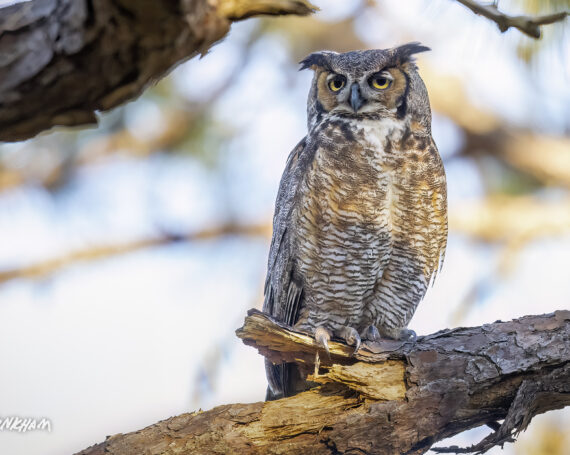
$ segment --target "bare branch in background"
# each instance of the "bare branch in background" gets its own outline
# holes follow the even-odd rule
[[[501,12],[495,4],[482,4],[474,0],[455,0],[464,5],[476,14],[481,15],[491,20],[496,23],[501,32],[505,32],[511,27],[519,29],[523,33],[533,38],[538,39],[541,35],[540,26],[562,21],[568,16],[568,12],[562,12],[533,17],[529,16],[511,16]]]
[[[446,330],[421,338],[415,343],[384,341],[365,346],[352,356],[352,347],[331,341],[331,360],[321,356],[319,369],[315,371],[315,356],[319,349],[311,337],[290,330],[257,311],[252,310],[237,335],[272,361],[297,361],[313,374],[311,379],[318,384],[315,388],[292,397],[265,403],[223,405],[206,412],[195,412],[173,417],[132,433],[115,435],[79,453],[85,455],[148,453],[163,455],[181,452],[207,454],[231,453],[250,454],[376,454],[380,453],[423,454],[436,442],[474,427],[489,424],[494,430],[487,438],[464,452],[480,452],[509,441],[527,426],[535,415],[570,405],[570,351],[566,348],[570,340],[570,311],[558,311],[550,315],[528,316],[509,322],[497,322],[479,327]]]
[[[259,225],[249,225],[228,224],[211,228],[184,235],[166,233],[160,236],[138,240],[123,244],[99,246],[69,253],[69,254],[25,267],[0,271],[0,284],[17,278],[30,279],[45,277],[65,267],[78,262],[98,260],[125,254],[144,249],[181,242],[188,242],[211,239],[229,235],[256,236],[269,237],[271,233],[271,226],[263,224]]]
[[[567,197],[561,200],[545,201],[535,197],[523,196],[494,196],[481,201],[463,202],[460,207],[455,208],[450,218],[450,227],[457,231],[468,234],[489,242],[497,241],[519,243],[524,243],[536,238],[563,235],[570,232],[570,198]]]
[[[463,131],[465,139],[460,156],[475,156],[479,154],[490,155],[525,173],[530,175],[546,185],[560,185],[570,189],[570,138],[562,136],[556,136],[533,132],[527,129],[522,129],[512,125],[505,119],[474,105],[465,92],[463,84],[457,77],[446,75],[425,64],[422,67],[422,75],[430,91],[430,99],[433,109],[449,118]]]
[[[97,123],[95,112],[108,110],[137,97],[150,84],[163,76],[177,64],[200,53],[205,54],[211,46],[226,35],[232,22],[259,14],[310,14],[315,9],[307,0],[220,0],[216,2],[205,0],[190,0],[142,2],[131,0],[36,0],[0,8],[0,140],[15,141],[29,138],[56,125],[71,126]]]

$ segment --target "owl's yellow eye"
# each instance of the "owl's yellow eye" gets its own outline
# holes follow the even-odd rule
[[[383,90],[387,88],[391,85],[392,80],[384,76],[378,75],[371,77],[370,83],[372,87],[378,90]]]
[[[328,84],[331,91],[336,92],[337,92],[343,88],[346,82],[346,80],[343,76],[337,75],[335,77],[330,80]]]

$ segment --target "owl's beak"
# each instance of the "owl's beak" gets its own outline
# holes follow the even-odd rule
[[[351,93],[350,98],[350,104],[354,111],[356,113],[359,109],[364,103],[365,100],[362,98],[360,90],[358,83],[353,83],[350,89]]]

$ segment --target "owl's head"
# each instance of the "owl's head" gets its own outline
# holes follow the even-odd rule
[[[357,51],[342,53],[327,51],[313,53],[300,62],[302,69],[310,68],[315,71],[308,102],[308,121],[310,130],[325,118],[332,116],[376,119],[391,118],[403,121],[414,121],[425,128],[426,133],[430,131],[431,115],[427,91],[419,75],[413,58],[414,54],[430,49],[418,43],[410,43],[395,48]]]

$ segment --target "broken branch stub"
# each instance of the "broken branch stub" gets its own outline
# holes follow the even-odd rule
[[[391,434],[391,438],[368,442],[382,452],[394,450],[403,453],[424,453],[437,441],[477,426],[488,424],[497,429],[481,442],[469,448],[440,448],[439,451],[482,452],[509,441],[527,426],[534,415],[570,404],[568,392],[570,380],[570,311],[559,311],[549,315],[524,317],[510,322],[498,322],[478,327],[447,330],[419,338],[416,343],[387,341],[365,345],[352,356],[352,348],[336,341],[330,343],[331,359],[320,353],[320,369],[308,379],[321,385],[310,393],[329,393],[333,384],[333,389],[357,398],[372,409],[382,434]],[[296,361],[302,365],[302,371],[312,371],[319,348],[312,337],[292,330],[256,310],[251,310],[237,335],[273,362]],[[495,424],[500,419],[505,419],[502,425]],[[350,436],[348,431],[341,439]]]

